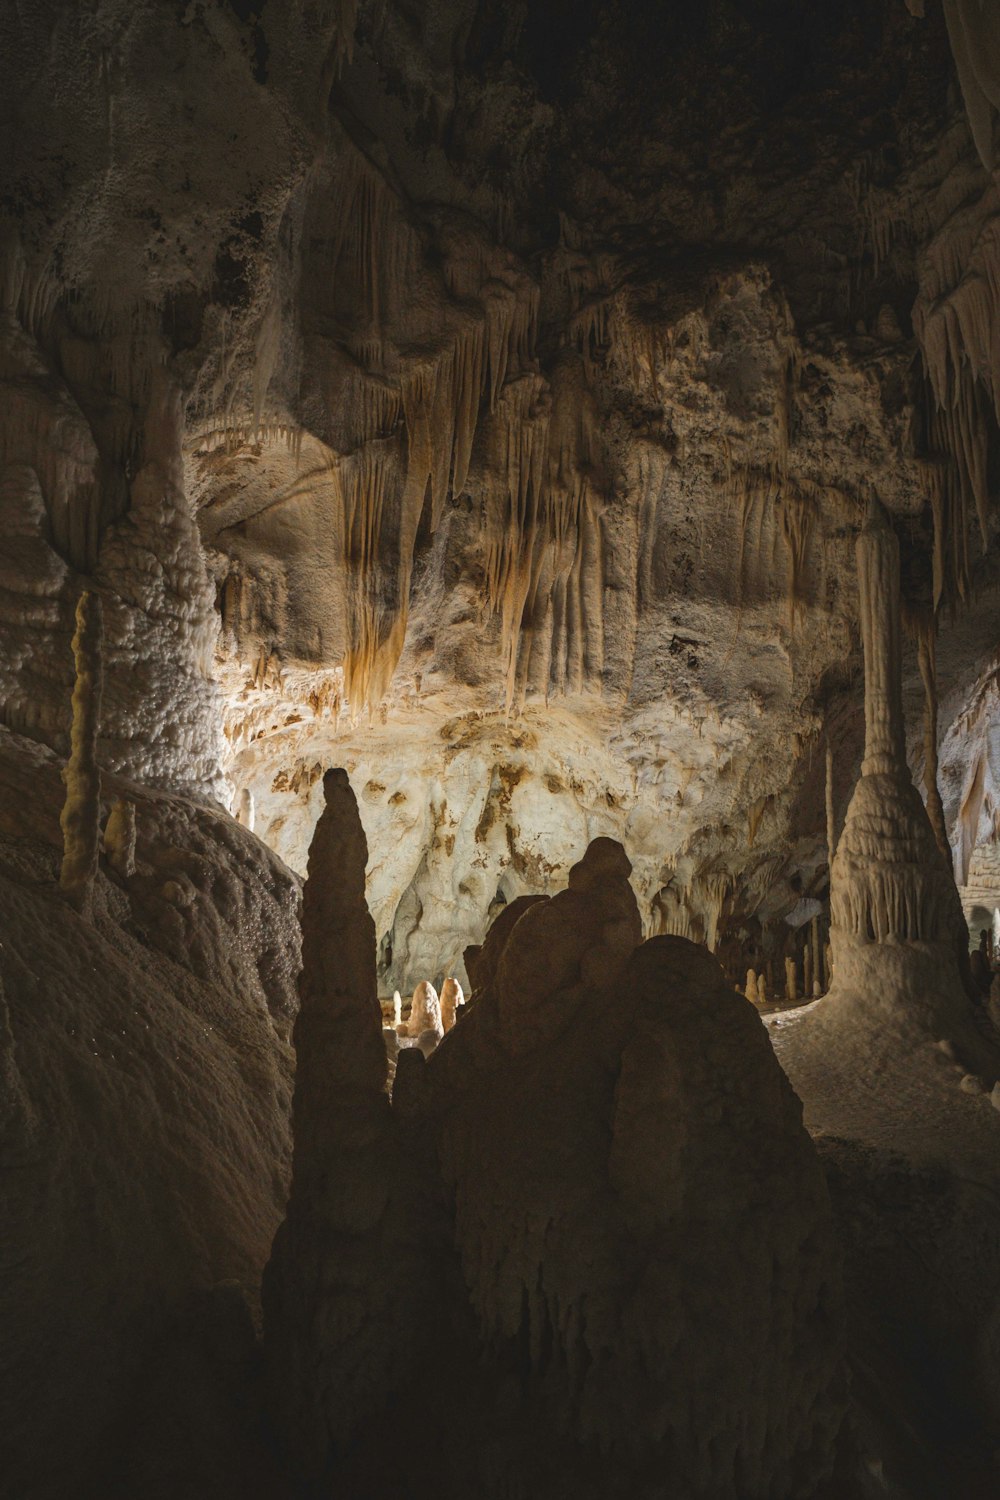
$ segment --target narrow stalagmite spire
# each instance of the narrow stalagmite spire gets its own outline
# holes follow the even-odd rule
[[[349,1100],[352,1104],[352,1126],[358,1122],[362,1095],[379,1110],[383,1103],[387,1067],[376,981],[376,931],[365,898],[367,843],[346,771],[338,768],[327,771],[323,783],[325,805],[310,846],[302,910],[302,970],[299,981],[300,1007],[294,1034],[297,1058],[294,1116],[295,1147],[292,1203],[304,1180],[326,1177],[327,1145],[332,1132],[335,1150],[342,1150],[343,1113]]]
[[[948,841],[944,812],[938,784],[938,707],[936,673],[935,625],[932,620],[920,632],[918,638],[918,660],[925,692],[924,781],[927,812],[939,848],[944,858],[950,863],[952,856]]]
[[[88,911],[98,862],[100,830],[100,776],[96,756],[103,681],[102,649],[103,643],[102,605],[99,596],[84,590],[76,608],[76,629],[72,643],[76,674],[72,700],[71,750],[69,759],[62,773],[66,795],[60,819],[63,835],[64,851],[59,884],[67,898],[81,911]]]
[[[786,999],[793,1003],[797,1001],[797,981],[796,966],[794,958],[789,956],[785,958],[786,994]]]
[[[881,503],[873,498],[856,547],[865,671],[865,752],[861,775],[884,773],[908,775],[902,705],[898,543]]]

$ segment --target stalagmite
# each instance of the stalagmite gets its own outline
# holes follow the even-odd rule
[[[797,1000],[797,980],[795,958],[786,956],[784,963],[785,969],[785,988],[786,1000],[793,1003]]]
[[[392,1125],[386,1088],[387,1062],[376,982],[376,936],[365,898],[367,844],[346,771],[333,768],[323,777],[324,809],[313,836],[302,903],[302,969],[299,981],[300,1008],[295,1023],[294,1153],[287,1216],[276,1237],[263,1288],[264,1329],[275,1419],[301,1473],[315,1477],[324,1471],[331,1446],[347,1433],[389,1380],[403,1347],[394,1333],[403,1323],[405,1295],[397,1286],[383,1219],[392,1194]],[[365,1287],[367,1319],[358,1324],[358,1294]],[[330,1307],[316,1300],[323,1285],[330,1289]],[[336,1296],[345,1287],[350,1308]],[[331,1387],[339,1398],[331,1405],[326,1399]]]
[[[388,1128],[370,1045],[378,1036],[373,989],[354,961],[374,976],[374,937],[357,906],[364,875],[363,839],[346,859],[326,832],[313,844],[304,905],[303,1008],[311,1030],[298,1026],[293,1195],[265,1282],[265,1332],[279,1430],[302,1477],[320,1492],[334,1473],[345,1494],[391,1494],[399,1443],[408,1454],[408,1494],[546,1495],[556,1465],[562,1487],[585,1496],[637,1493],[653,1480],[690,1495],[811,1493],[833,1472],[845,1407],[839,1251],[822,1171],[764,1030],[734,993],[708,950],[672,936],[643,943],[625,852],[609,838],[595,840],[559,894],[504,914],[481,948],[475,1006],[430,1058],[411,1047],[400,1052]],[[331,910],[308,898],[323,876],[317,841],[327,859],[352,868],[351,901]],[[342,993],[329,992],[346,919],[362,923],[364,954],[349,951]],[[446,1406],[409,1399],[442,1380],[452,1394]],[[637,1425],[635,1402],[641,1392],[649,1416]],[[518,1380],[511,1382],[509,1353],[518,1349]],[[715,1315],[727,1334],[705,1336]]]
[[[76,610],[76,630],[73,641],[76,676],[72,701],[71,755],[62,773],[66,794],[60,820],[63,833],[64,851],[60,875],[60,886],[67,898],[82,912],[89,908],[94,878],[98,867],[100,828],[100,775],[96,757],[103,682],[103,615],[100,597],[85,590],[81,595]]]
[[[899,546],[882,506],[874,501],[856,545],[865,669],[865,750],[861,775],[852,798],[831,873],[831,942],[834,964],[830,995],[835,1006],[844,998],[889,1010],[898,1005],[928,1026],[963,1035],[971,1049],[979,1048],[968,1029],[967,998],[968,934],[951,868],[936,842],[925,807],[911,781],[905,755],[901,685]]]
[[[820,924],[818,915],[813,916],[810,926],[810,937],[812,956],[813,986],[807,993],[813,993],[816,983],[820,985],[821,991],[824,986],[825,980],[823,961],[823,947],[820,934]]]
[[[753,969],[747,970],[745,995],[748,1000],[755,1005],[759,1004],[759,999],[757,981],[757,975]]]
[[[253,831],[255,823],[255,807],[253,795],[249,788],[244,787],[238,792],[234,814],[237,822],[251,831]]]
[[[393,1010],[393,1024],[397,1029],[402,1023],[402,1001],[400,992],[398,989],[394,991],[392,1002]]]
[[[121,796],[113,804],[105,826],[103,841],[104,852],[112,868],[123,878],[130,878],[135,872],[136,824],[135,803]]]
[[[808,934],[803,949],[803,995],[807,998],[812,995],[813,991],[814,958],[812,945]]]
[[[456,1023],[458,1010],[465,1006],[465,999],[462,987],[458,980],[452,977],[447,977],[442,987],[440,998],[440,1007],[443,1029],[445,1033],[451,1030]]]
[[[441,1004],[436,990],[430,982],[425,980],[418,983],[413,992],[410,1014],[406,1024],[406,1035],[418,1038],[429,1032],[441,1037],[444,1033]]]

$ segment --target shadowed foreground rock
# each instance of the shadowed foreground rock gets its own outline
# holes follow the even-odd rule
[[[714,958],[682,937],[660,937],[642,945],[624,851],[602,838],[571,872],[569,889],[505,922],[507,940],[483,944],[472,1008],[426,1062],[414,1048],[402,1054],[391,1108],[382,1087],[385,1069],[374,984],[375,940],[339,944],[362,893],[366,851],[344,773],[330,773],[306,889],[293,1194],[266,1279],[266,1332],[283,1438],[295,1466],[324,1493],[379,1495],[667,1496],[741,1500],[821,1495],[835,1468],[845,1406],[839,1266],[825,1184],[794,1097],[751,1007],[728,988]]]

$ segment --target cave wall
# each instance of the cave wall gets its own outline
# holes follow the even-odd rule
[[[825,736],[836,743],[840,815],[859,751],[852,539],[871,491],[894,515],[912,562],[903,594],[921,618],[962,605],[980,625],[958,691],[987,671],[995,458],[995,192],[967,70],[951,71],[958,5],[915,17],[897,0],[800,17],[797,7],[580,11],[444,2],[417,16],[401,5],[201,6],[176,13],[104,3],[84,18],[38,0],[7,18],[18,122],[8,157],[0,605],[4,722],[61,749],[66,742],[71,612],[84,582],[104,596],[108,668],[101,758],[110,768],[254,809],[255,830],[301,872],[316,812],[314,767],[344,762],[363,788],[386,782],[385,806],[363,794],[386,984],[442,972],[483,928],[498,891],[550,888],[598,830],[624,835],[637,866],[647,927],[703,933],[821,895],[824,822],[811,791]],[[988,792],[972,831],[977,791],[944,748],[945,807],[959,868],[992,827]],[[537,822],[567,824],[547,870],[531,848],[504,781]],[[522,735],[553,741],[539,776],[520,774]],[[446,946],[421,914],[443,902],[460,936]],[[380,764],[391,746],[400,782],[389,787]],[[942,724],[945,740],[970,709],[963,700]],[[482,818],[500,828],[483,862]],[[426,858],[415,830],[442,828]]]

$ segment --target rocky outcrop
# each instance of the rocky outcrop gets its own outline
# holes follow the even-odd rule
[[[303,901],[303,967],[299,983],[300,1007],[295,1025],[296,1077],[293,1109],[294,1157],[287,1216],[276,1237],[262,1292],[273,1413],[298,1470],[315,1482],[363,1435],[373,1445],[380,1441],[377,1420],[389,1391],[406,1388],[415,1332],[421,1325],[421,1311],[411,1305],[421,1283],[410,1280],[413,1242],[419,1240],[421,1226],[387,1093],[387,1065],[375,979],[375,930],[365,902],[366,842],[346,773],[332,769],[324,778],[325,807],[312,844]]]
[[[125,800],[134,810],[134,869],[129,874],[102,860],[92,874],[89,916],[84,919],[61,894],[60,762],[40,747],[0,730],[0,1218],[0,1434],[5,1492],[38,1500],[87,1495],[168,1494],[172,1479],[203,1493],[252,1492],[254,1466],[268,1467],[252,1433],[253,1308],[261,1272],[286,1196],[290,1154],[291,1057],[287,1042],[298,957],[297,882],[275,857],[227,818],[178,794],[157,793],[103,771],[103,806]],[[216,1485],[218,1453],[225,1450],[229,1468]]]
[[[664,936],[643,944],[622,847],[605,838],[592,845],[564,892],[501,920],[477,961],[474,1005],[425,1062],[413,1048],[400,1054],[391,1109],[383,1089],[380,1022],[373,1007],[374,948],[369,920],[365,954],[349,945],[345,910],[305,898],[303,1013],[323,1007],[326,1055],[299,1019],[295,1185],[267,1278],[267,1336],[283,1437],[293,1466],[359,1493],[403,1493],[385,1457],[385,1428],[406,1444],[409,1492],[609,1496],[666,1486],[672,1495],[737,1498],[813,1495],[835,1471],[845,1402],[838,1259],[825,1187],[795,1097],[776,1064],[755,1011],[729,988],[712,956],[683,939]],[[352,906],[356,906],[365,865],[356,812],[329,792],[309,867],[319,895],[353,848]],[[359,957],[365,970],[324,994],[321,974],[346,975]],[[413,1391],[444,1391],[449,1399],[414,1402]],[[351,1024],[337,994],[352,992]]]

